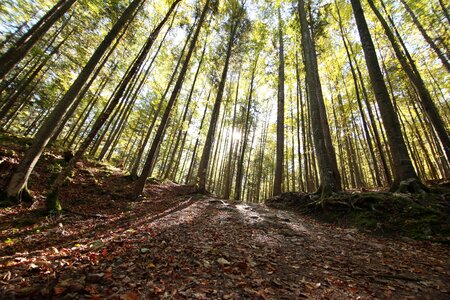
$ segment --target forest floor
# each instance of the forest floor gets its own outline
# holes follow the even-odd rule
[[[24,205],[0,209],[0,299],[26,298],[31,299],[54,298],[75,299],[215,299],[448,299],[450,295],[450,278],[449,245],[406,238],[377,236],[359,229],[328,224],[298,212],[274,209],[260,204],[233,204],[216,198],[195,194],[193,187],[170,183],[148,184],[143,198],[136,201],[129,201],[128,193],[133,183],[118,169],[94,162],[85,162],[78,167],[72,181],[62,190],[64,213],[59,216],[46,216],[42,210],[46,184],[58,171],[63,161],[62,157],[47,152],[33,174],[30,187],[37,201],[31,206]],[[0,184],[5,184],[6,175],[19,159],[20,151],[10,147],[0,147]]]

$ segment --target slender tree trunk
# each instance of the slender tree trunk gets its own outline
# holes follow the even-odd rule
[[[390,41],[395,54],[408,78],[416,90],[422,101],[423,106],[442,144],[448,160],[450,160],[450,138],[448,133],[436,107],[426,86],[413,60],[409,60],[409,64],[404,54],[401,50],[396,40],[394,35],[389,26],[375,6],[372,0],[368,0],[368,3],[382,25],[387,36]]]
[[[228,153],[228,160],[225,174],[225,180],[223,198],[230,199],[232,184],[233,175],[232,169],[232,165],[234,162],[233,157],[235,144],[239,142],[234,140],[234,134],[236,129],[237,107],[238,98],[239,92],[239,86],[241,73],[239,71],[237,82],[236,93],[235,91],[234,105],[232,125],[231,134],[229,139],[230,141],[230,145]]]
[[[19,200],[30,201],[31,197],[27,190],[27,181],[34,167],[41,155],[45,147],[55,131],[55,129],[73,103],[73,101],[103,55],[119,33],[131,19],[138,7],[142,4],[144,0],[133,0],[101,43],[74,82],[64,96],[44,121],[36,135],[33,143],[27,152],[10,180],[6,191],[7,197],[15,201]]]
[[[96,120],[89,133],[65,169],[60,174],[55,181],[51,188],[46,202],[48,210],[60,210],[60,206],[58,196],[60,187],[71,171],[77,161],[79,161],[97,134],[116,106],[122,95],[121,94],[125,89],[120,87],[113,100],[109,103],[108,107],[102,112]],[[150,35],[152,37],[147,40],[145,48],[143,52],[148,51],[151,47],[152,44],[156,39],[161,29],[168,19],[180,0],[175,0],[171,6],[163,19],[155,28]],[[146,55],[142,54],[138,59],[135,66],[137,68],[139,61],[144,59]],[[129,73],[130,75],[136,71],[132,68]],[[127,82],[126,78],[123,82]]]
[[[163,139],[170,114],[183,84],[190,60],[195,48],[198,38],[209,8],[210,0],[207,0],[202,11],[198,24],[187,53],[181,70],[169,100],[157,131],[154,138],[145,163],[141,174],[135,184],[132,196],[137,197],[141,195],[144,189],[145,183],[154,162],[156,151]]]
[[[401,182],[413,179],[416,184],[421,184],[415,171],[408,153],[402,134],[398,119],[391,101],[377,58],[374,45],[369,31],[361,5],[360,0],[351,0],[354,14],[362,45],[368,70],[372,85],[384,125],[393,159],[393,164],[394,181],[391,190],[397,190],[400,186]]]
[[[296,51],[295,69],[296,77],[296,105],[297,113],[296,121],[297,145],[297,150],[299,166],[298,170],[299,184],[299,190],[303,192],[305,191],[305,187],[303,177],[303,167],[304,167],[306,174],[307,170],[306,165],[304,163],[302,168],[301,142],[302,140],[303,149],[303,155],[306,156],[305,144],[305,140],[303,136],[304,130],[304,124],[303,107],[302,103],[303,101],[302,97],[301,82],[300,78],[299,69],[298,52]],[[300,137],[300,128],[302,128],[302,139]]]
[[[190,103],[191,103],[192,98],[195,88],[199,73],[203,63],[204,57],[206,51],[207,39],[205,39],[203,50],[200,57],[197,68],[189,94],[185,105],[185,109],[182,118],[181,124],[178,128],[178,136],[173,150],[171,159],[169,161],[169,165],[167,169],[165,177],[169,177],[172,173],[172,168],[174,161],[175,155],[178,151],[178,148],[180,140],[183,131],[183,125],[186,120]]]
[[[400,0],[403,5],[404,5],[405,9],[413,20],[413,22],[420,32],[433,51],[434,51],[443,64],[447,71],[450,72],[450,63],[448,59],[443,52],[439,48],[425,30],[420,22],[405,0]]]
[[[233,23],[231,27],[230,34],[227,47],[226,56],[224,66],[221,77],[215,102],[214,104],[209,127],[198,170],[196,183],[197,182],[198,191],[202,193],[206,192],[206,185],[207,171],[208,167],[213,143],[218,119],[226,80],[227,76],[234,38],[240,21],[239,19],[232,21]]]
[[[443,0],[439,0],[439,4],[444,14],[446,19],[447,19],[448,25],[450,25],[450,15],[448,11],[446,6],[445,5]]]
[[[23,59],[28,52],[42,37],[70,8],[74,4],[76,0],[61,0],[53,7],[26,33],[4,54],[0,58],[0,79],[3,79],[13,67]]]
[[[247,146],[248,135],[250,127],[250,111],[252,100],[254,87],[254,83],[256,68],[258,63],[259,55],[258,51],[253,67],[251,78],[246,110],[245,119],[245,126],[243,138],[242,147],[238,158],[236,175],[235,192],[234,198],[237,200],[241,200],[242,188],[243,171],[244,157]]]
[[[347,44],[345,37],[346,37],[342,24],[342,21],[339,8],[335,0],[336,9],[337,7],[338,21],[342,39],[349,63],[352,75],[354,85],[355,89],[356,97],[357,102],[359,111],[362,119],[362,123],[365,137],[367,142],[373,165],[373,169],[375,173],[376,185],[378,186],[382,186],[381,178],[378,167],[374,149],[373,150],[372,140],[369,129],[367,124],[366,117],[362,105],[361,97],[359,88],[355,69],[353,65],[352,59]]]
[[[190,183],[195,166],[196,162],[198,145],[199,145],[199,136],[197,136],[196,140],[192,154],[190,162],[190,164],[186,178],[186,183]],[[206,115],[207,109],[208,109],[208,105],[211,94],[211,89],[208,94],[208,95],[203,114],[198,131],[200,133],[201,133]]]
[[[325,121],[325,116],[321,116],[324,110],[320,108],[323,102],[319,79],[314,46],[307,21],[306,16],[304,2],[303,0],[299,0],[298,8],[300,19],[302,38],[302,43],[306,72],[306,78],[309,96],[309,103],[311,115],[311,120],[313,128],[313,135],[319,169],[320,183],[319,191],[324,198],[333,192],[341,190],[340,177],[336,170],[338,168],[333,166],[336,161],[334,150],[330,152],[331,141],[325,141],[330,137],[325,134],[325,130],[323,126]]]
[[[281,16],[280,7],[278,7],[278,28],[279,50],[278,84],[278,91],[277,114],[277,131],[276,154],[276,165],[274,178],[273,195],[274,196],[280,195],[282,192],[283,174],[284,152],[284,104],[285,100],[284,85],[284,52],[282,23]]]
[[[153,131],[153,127],[154,127],[163,106],[164,101],[168,93],[178,71],[178,69],[181,64],[184,54],[185,50],[189,43],[191,34],[193,32],[192,29],[187,37],[184,45],[180,53],[175,67],[172,73],[165,90],[159,102],[156,110],[146,132],[146,134],[143,140],[140,144],[138,152],[134,160],[132,170],[130,171],[132,179],[136,179],[138,176],[138,172],[141,161],[143,155],[148,142]]]

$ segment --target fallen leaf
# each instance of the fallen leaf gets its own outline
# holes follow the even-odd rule
[[[120,295],[120,299],[123,300],[139,300],[140,298],[141,297],[137,294],[133,292],[127,292],[127,293]]]
[[[227,260],[221,257],[222,258],[217,259],[217,261],[220,265],[224,266],[225,265],[230,265],[231,263]]]

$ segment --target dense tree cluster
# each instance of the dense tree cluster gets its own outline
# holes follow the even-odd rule
[[[73,151],[74,156],[52,185],[47,203],[50,210],[60,210],[58,192],[80,159],[85,156],[110,162],[129,171],[136,184],[131,197],[140,197],[148,177],[196,185],[200,192],[209,192],[231,199],[255,202],[288,191],[319,192],[323,197],[342,190],[384,188],[402,192],[427,192],[426,183],[450,178],[450,86],[450,25],[449,10],[444,1],[378,0],[276,0],[168,0],[164,1],[72,0],[7,1],[0,3],[0,121],[3,130],[34,138],[3,192],[3,201],[30,201],[27,183],[36,163],[49,145],[57,144]]]

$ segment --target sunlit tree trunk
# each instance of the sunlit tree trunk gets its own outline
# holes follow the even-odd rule
[[[317,64],[314,46],[306,16],[304,0],[299,0],[298,8],[300,19],[302,38],[302,43],[306,72],[306,80],[308,88],[311,117],[311,121],[313,129],[314,146],[315,146],[319,170],[320,182],[319,192],[325,197],[334,192],[341,190],[340,177],[337,171],[337,166],[333,166],[336,162],[334,151],[330,151],[331,143],[331,138],[325,134],[325,130],[323,126],[325,121],[325,116],[322,116],[323,112],[321,108],[323,101],[318,73]],[[330,142],[325,140],[329,138]]]
[[[278,7],[278,30],[279,48],[278,85],[277,120],[277,132],[276,155],[276,163],[274,179],[273,194],[275,196],[282,194],[283,173],[284,153],[284,105],[285,101],[284,84],[284,56],[283,33],[283,26],[281,16],[280,7]]]
[[[411,161],[402,134],[398,119],[393,106],[380,68],[374,46],[365,18],[361,5],[359,0],[351,0],[352,5],[355,18],[363,49],[368,70],[372,85],[379,108],[386,132],[393,160],[393,167],[394,181],[391,187],[392,190],[397,190],[400,186],[401,182],[413,179],[417,185],[418,178]]]
[[[14,66],[23,59],[28,52],[42,37],[70,8],[74,4],[76,0],[60,0],[26,33],[5,53],[0,58],[0,79],[3,79]]]
[[[184,60],[183,65],[169,100],[154,138],[148,154],[141,174],[135,184],[133,191],[133,196],[137,197],[143,193],[146,180],[149,175],[154,162],[157,149],[162,141],[171,111],[180,92],[184,81],[191,57],[195,49],[200,32],[206,17],[209,6],[210,0],[207,0],[205,4],[198,22],[194,35],[190,44],[189,49]]]
[[[436,107],[426,86],[413,60],[412,59],[408,61],[397,42],[394,35],[389,26],[374,4],[372,0],[368,0],[368,3],[382,25],[387,36],[391,44],[395,54],[408,78],[420,97],[423,106],[442,144],[448,160],[450,160],[450,138],[448,133]]]
[[[241,150],[238,156],[237,169],[236,174],[235,193],[234,198],[237,200],[241,200],[242,188],[243,170],[244,158],[247,146],[248,135],[250,128],[250,112],[251,104],[253,99],[254,83],[256,68],[258,63],[259,55],[259,51],[253,65],[249,91],[248,94],[247,105],[245,115],[244,131],[242,145]]]
[[[216,130],[217,122],[219,117],[220,109],[228,71],[230,58],[232,53],[232,49],[233,43],[235,36],[239,23],[239,19],[231,21],[234,23],[231,26],[229,38],[227,46],[225,61],[219,85],[218,90],[211,117],[210,124],[206,138],[201,158],[197,175],[197,184],[199,192],[206,192],[206,185],[207,171],[209,163],[211,152],[212,147]]]
[[[167,95],[174,81],[177,74],[183,58],[184,57],[184,53],[188,45],[192,31],[188,35],[185,42],[183,47],[178,57],[176,65],[167,84],[166,88],[163,94],[160,99],[156,110],[153,115],[152,119],[149,125],[144,138],[141,142],[139,148],[138,152],[134,161],[133,166],[130,172],[132,178],[136,179],[138,177],[138,173],[141,160],[148,142],[150,138],[157,120],[163,107],[164,102]]]
[[[235,93],[234,103],[233,116],[231,134],[229,137],[230,145],[228,152],[228,157],[226,169],[224,176],[225,180],[223,197],[226,199],[230,199],[232,185],[232,181],[234,173],[232,171],[232,165],[235,163],[233,159],[235,144],[239,143],[234,138],[236,127],[237,110],[237,106],[239,91],[239,86],[241,73],[239,72],[237,80],[237,85]]]
[[[306,144],[304,135],[305,133],[305,119],[303,109],[303,97],[301,87],[301,82],[300,77],[298,56],[298,52],[296,51],[295,69],[296,79],[296,105],[297,113],[296,119],[297,131],[296,129],[297,137],[297,150],[299,166],[298,171],[299,183],[299,187],[300,191],[305,191],[305,187],[303,177],[303,170],[305,174],[305,178],[308,178],[308,171],[306,159],[307,159],[306,152]],[[302,165],[301,144],[303,145],[303,156],[304,162]],[[300,127],[302,134],[302,138],[300,138]]]
[[[450,63],[448,59],[438,46],[437,46],[433,40],[428,34],[412,10],[406,2],[405,0],[400,0],[400,2],[404,5],[405,9],[413,20],[413,22],[420,32],[423,37],[426,41],[430,47],[436,54],[448,72],[450,72]]]
[[[376,157],[372,142],[372,138],[370,134],[366,119],[366,116],[363,109],[362,104],[360,92],[358,84],[357,77],[350,53],[347,45],[346,36],[342,25],[342,21],[339,8],[335,2],[337,10],[338,20],[340,30],[342,39],[349,63],[350,68],[355,89],[356,97],[357,102],[359,111],[362,119],[362,123],[365,137],[368,145],[368,147],[372,161],[374,173],[375,173],[376,185],[378,186],[382,186],[382,184]]]
[[[191,181],[196,163],[197,157],[197,150],[199,145],[200,139],[198,135],[196,139],[190,162],[190,164],[186,178],[186,183],[191,183]],[[198,131],[199,133],[200,134],[203,127],[206,115],[208,109],[208,105],[210,98],[211,94],[211,90],[210,90],[206,101],[205,108],[203,114]]]
[[[69,175],[76,163],[80,160],[95,137],[118,103],[126,87],[121,86],[114,98],[109,104],[109,106],[99,115],[87,136],[65,169],[59,175],[53,184],[47,197],[46,203],[48,211],[54,210],[59,211],[61,208],[59,201],[59,191],[64,181]],[[145,52],[148,52],[153,44],[162,28],[167,21],[176,6],[181,0],[175,0],[164,17],[151,33],[140,55],[133,66],[130,70],[129,75],[130,77],[135,72],[138,66],[146,57]],[[127,82],[128,78],[127,78],[122,82]]]
[[[12,93],[5,97],[5,102],[0,111],[0,120],[4,119],[7,114],[17,101],[19,97],[23,95],[27,90],[29,86],[47,64],[53,56],[54,54],[58,53],[60,48],[67,40],[71,36],[69,34],[59,42],[55,47],[53,44],[56,39],[69,22],[70,18],[68,18],[54,35],[49,43],[48,47],[43,51],[46,52],[53,45],[53,49],[48,54],[44,55],[43,60],[37,60],[38,64],[31,68],[23,78],[17,84]]]
[[[47,144],[55,131],[55,129],[73,103],[80,90],[108,48],[119,33],[133,17],[134,13],[144,0],[133,0],[105,37],[74,82],[66,93],[57,105],[47,117],[36,134],[35,138],[33,143],[26,153],[10,180],[6,191],[7,197],[13,200],[32,200],[27,190],[27,182],[32,171]]]
[[[188,113],[189,106],[192,100],[192,98],[195,88],[199,73],[202,66],[206,49],[207,41],[207,39],[205,39],[202,52],[198,64],[197,68],[187,100],[185,105],[185,109],[183,113],[181,124],[177,130],[178,130],[178,134],[176,142],[172,152],[171,158],[169,160],[169,165],[167,168],[165,176],[163,176],[167,178],[171,176],[172,172],[172,166],[173,166],[176,153],[182,151],[178,151],[178,148],[180,140],[184,130],[183,129],[183,125],[187,117]]]
[[[444,14],[446,19],[449,24],[447,25],[450,25],[450,15],[447,8],[446,7],[443,0],[439,0],[439,4]]]

